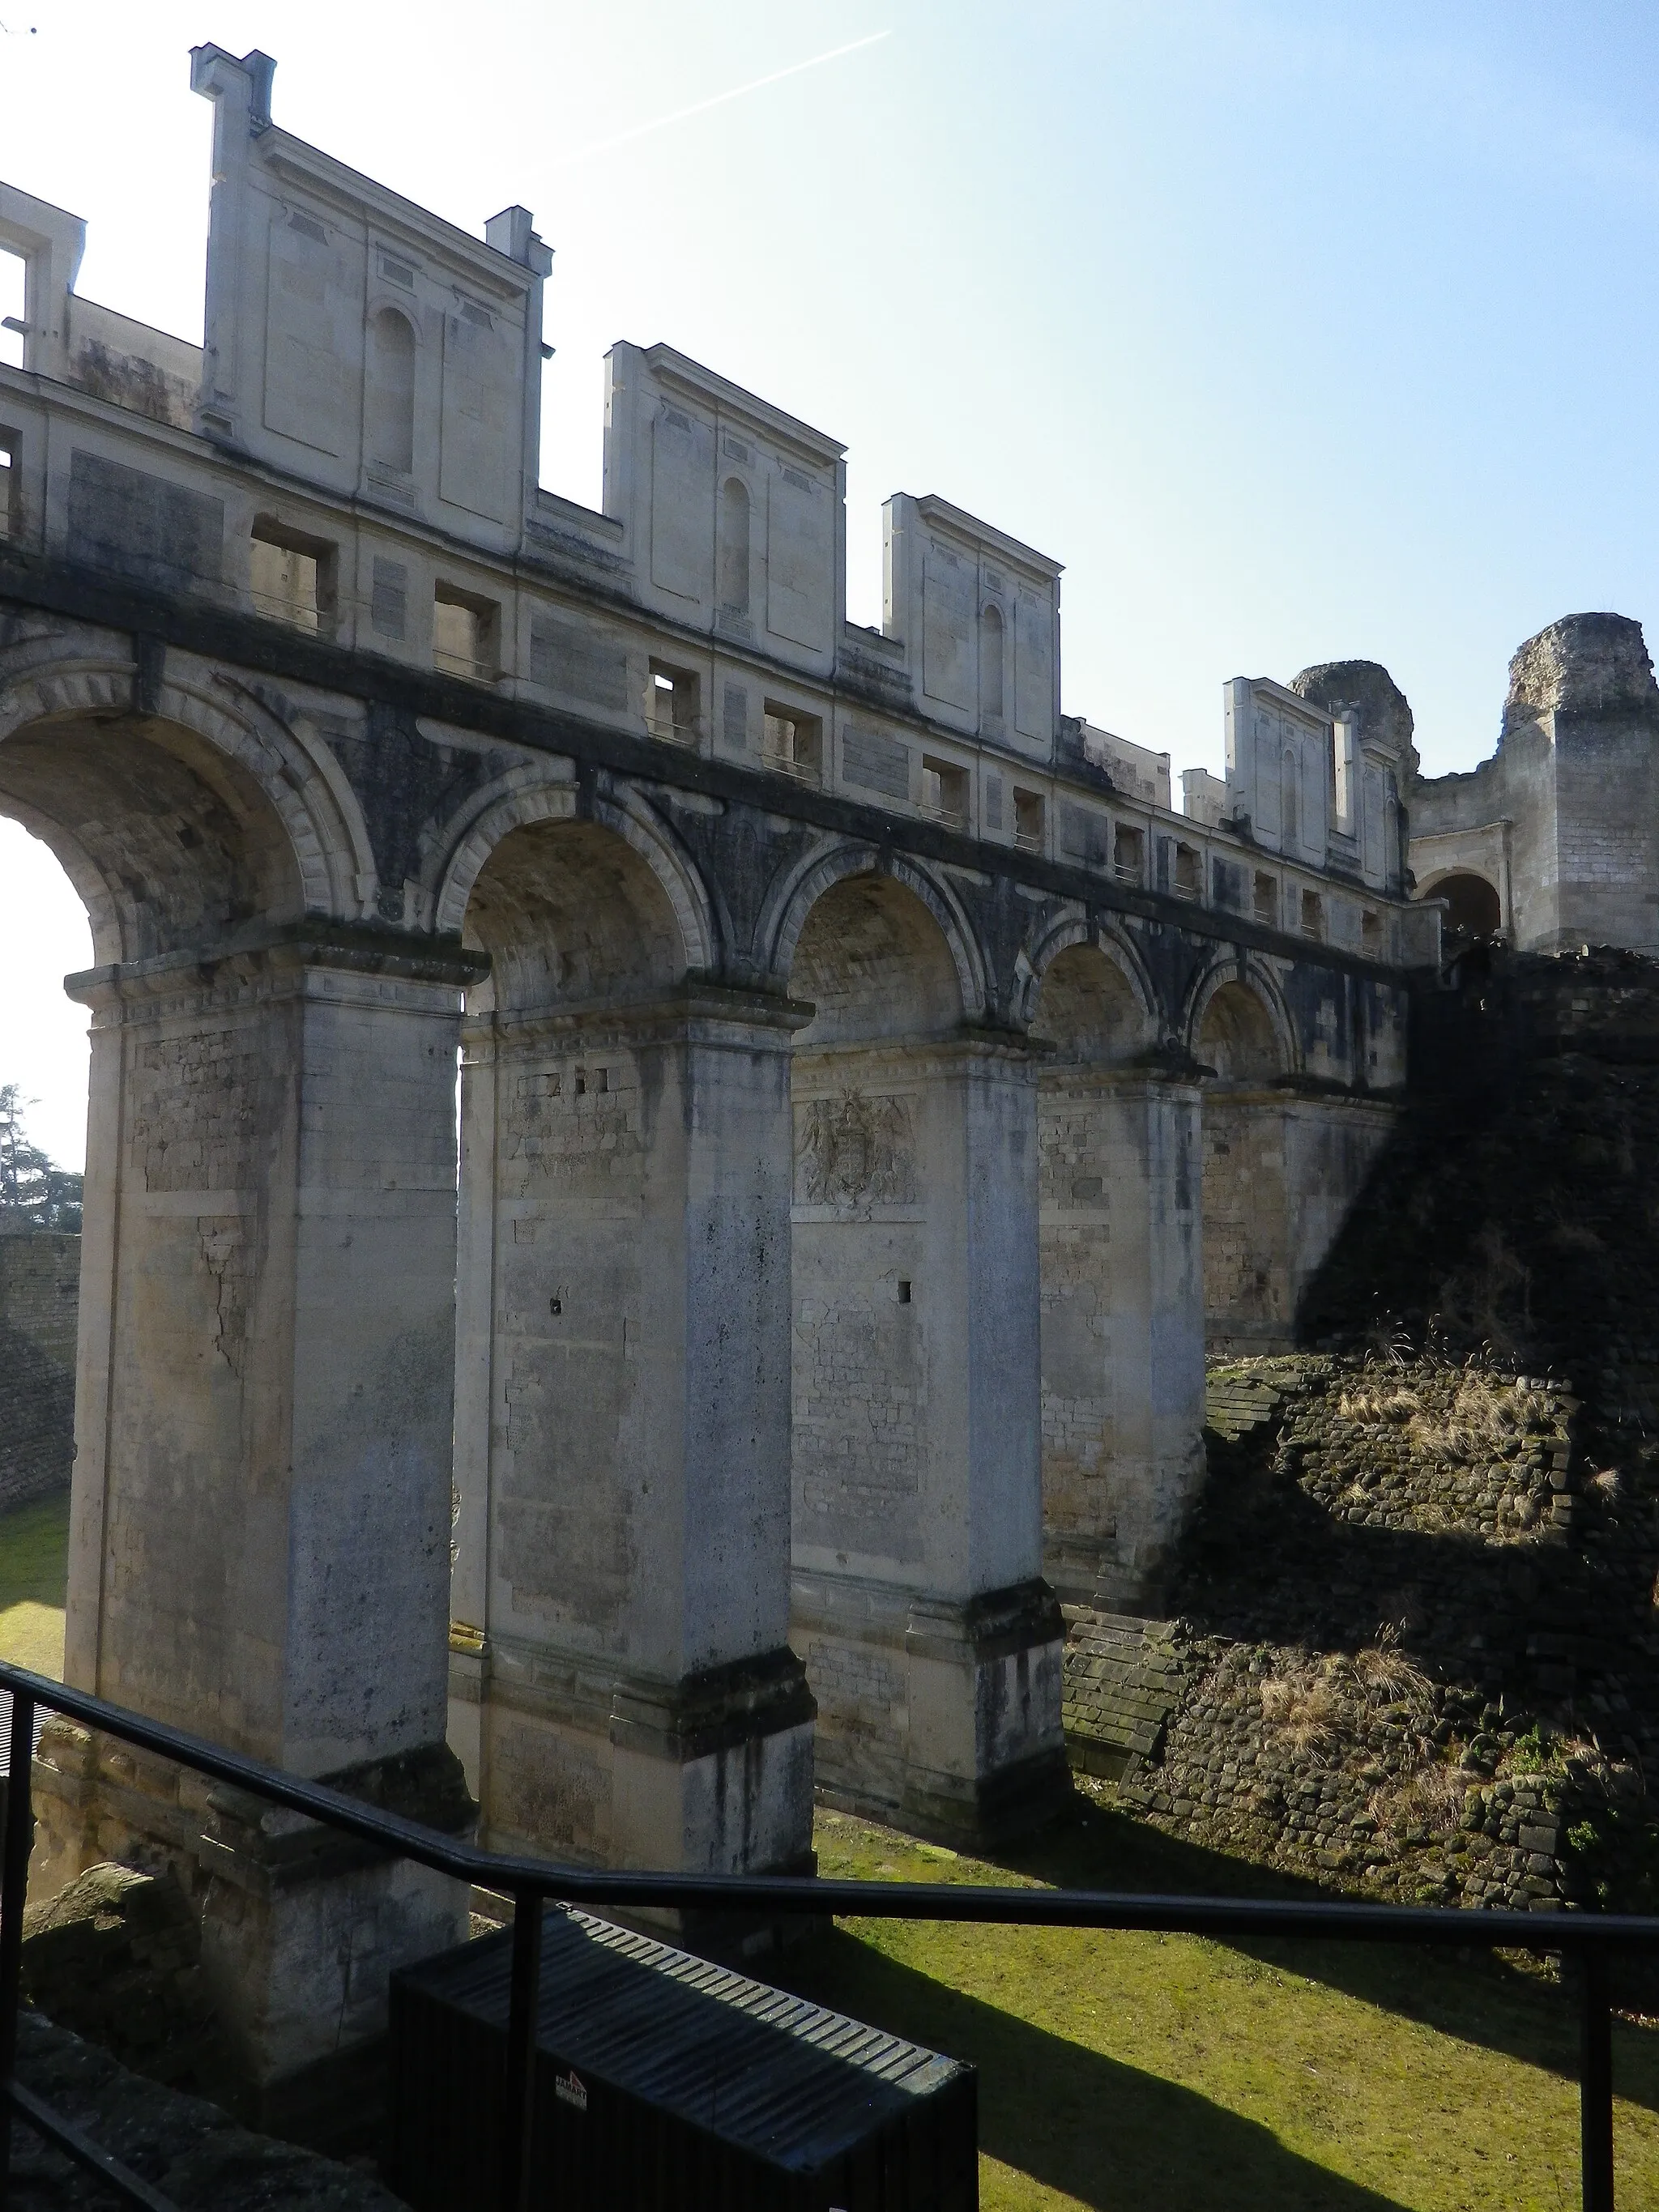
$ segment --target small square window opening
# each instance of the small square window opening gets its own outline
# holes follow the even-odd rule
[[[331,543],[291,530],[271,518],[260,517],[253,524],[249,550],[249,590],[256,612],[311,634],[330,635],[334,629],[336,603],[336,550]]]
[[[699,686],[696,674],[653,660],[649,666],[646,707],[647,722],[652,734],[668,742],[695,745],[699,727]]]
[[[822,723],[817,719],[768,701],[764,708],[763,757],[766,766],[805,782],[820,782],[823,761]]]
[[[1016,787],[1013,794],[1015,843],[1019,849],[1041,854],[1045,846],[1045,802],[1041,794]]]
[[[948,762],[924,757],[922,767],[921,811],[953,829],[966,829],[968,820],[968,775],[965,769]]]
[[[466,592],[441,582],[434,588],[433,658],[434,666],[444,672],[480,682],[495,682],[499,673],[500,609],[497,604]]]

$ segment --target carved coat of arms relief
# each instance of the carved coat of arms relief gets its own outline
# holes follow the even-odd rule
[[[795,1125],[795,1202],[846,1210],[862,1206],[915,1203],[915,1127],[910,1102],[896,1096],[872,1096],[850,1089],[839,1097],[807,1101],[797,1109]]]

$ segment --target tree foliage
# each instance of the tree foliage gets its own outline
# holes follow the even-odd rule
[[[27,1139],[23,1118],[24,1101],[18,1084],[0,1085],[0,1235],[34,1229],[79,1232],[82,1226],[82,1176],[57,1167],[45,1152]]]

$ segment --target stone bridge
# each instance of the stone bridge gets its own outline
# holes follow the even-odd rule
[[[492,1844],[628,1864],[777,1869],[810,1865],[812,1790],[933,1834],[972,1838],[1037,1819],[1067,1786],[1060,1723],[1060,1601],[1131,1601],[1152,1583],[1200,1473],[1204,1340],[1273,1346],[1374,1156],[1405,1075],[1405,975],[1436,958],[1437,915],[1405,902],[1400,738],[1340,668],[1228,686],[1228,779],[1192,775],[1172,811],[1167,761],[1060,712],[1059,566],[937,498],[890,501],[881,629],[846,620],[843,455],[836,442],[662,345],[610,355],[602,513],[538,485],[543,246],[521,208],[470,237],[273,125],[269,62],[199,48],[194,82],[217,106],[204,351],[76,295],[77,219],[0,187],[0,239],[28,264],[24,368],[0,368],[0,804],[57,852],[90,913],[97,964],[68,986],[91,1012],[93,1050],[67,1658],[71,1681],[303,1773],[335,1776],[434,1820],[467,1818],[458,1755]],[[202,1904],[210,1961],[255,2076],[287,2081],[375,2019],[388,1964],[445,1941],[465,1903],[428,1876],[311,1859],[238,1806],[56,1729],[40,1767],[45,1880],[112,1853],[173,1864]]]

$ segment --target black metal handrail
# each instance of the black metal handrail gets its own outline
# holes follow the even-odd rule
[[[511,1896],[514,1905],[507,2062],[507,2117],[500,2212],[526,2212],[543,1911],[548,1901],[600,1906],[725,1907],[736,1911],[1194,1934],[1218,1938],[1286,1937],[1528,1950],[1573,1957],[1581,1972],[1581,2166],[1583,2212],[1614,2212],[1609,1953],[1659,1944],[1659,1917],[1577,1912],[1557,1915],[1293,1900],[1249,1899],[822,1879],[815,1876],[696,1875],[582,1869],[472,1845],[8,1663],[0,1662],[0,1686],[12,1693],[9,1778],[0,1855],[0,2101],[130,2203],[155,2212],[179,2209],[15,2079],[22,1925],[33,1831],[31,1777],[37,1705],[472,1886]],[[9,2202],[10,2127],[0,2125],[0,2212]]]

